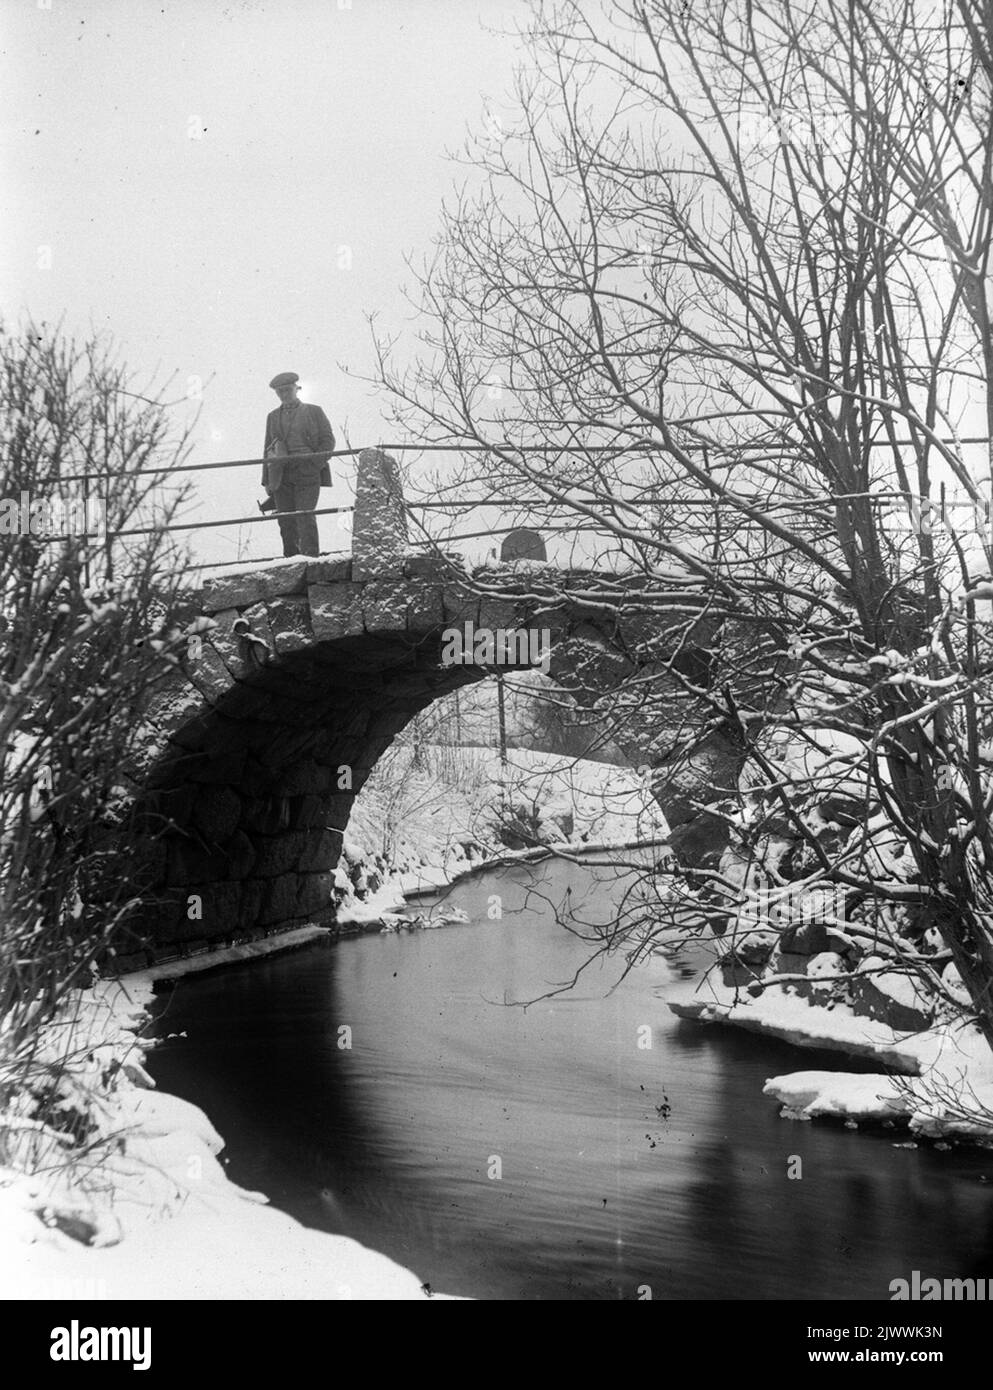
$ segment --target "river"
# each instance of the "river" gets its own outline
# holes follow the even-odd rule
[[[347,1234],[416,1271],[435,1290],[487,1299],[888,1299],[890,1282],[916,1270],[935,1278],[993,1276],[993,1153],[972,1149],[897,1148],[905,1133],[785,1121],[761,1090],[765,1078],[791,1070],[869,1068],[736,1031],[678,1021],[663,998],[692,989],[693,958],[678,972],[658,956],[620,981],[617,957],[588,968],[572,991],[541,999],[587,959],[590,945],[555,921],[564,911],[578,930],[610,919],[633,885],[630,872],[548,862],[490,871],[448,889],[443,905],[464,909],[470,924],[400,935],[364,934],[184,980],[159,999],[149,1068],[161,1088],[200,1105],[225,1138],[228,1175],[310,1226]]]

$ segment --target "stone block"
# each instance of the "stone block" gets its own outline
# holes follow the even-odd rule
[[[306,579],[308,586],[334,584],[351,579],[352,561],[350,554],[312,560],[307,564]]]
[[[307,873],[327,871],[335,858],[339,842],[339,836],[331,829],[307,833],[307,843],[297,863],[298,870]]]
[[[176,839],[170,844],[167,874],[167,883],[172,886],[195,884],[228,877],[228,856],[219,849],[206,847],[192,839]]]
[[[468,622],[474,628],[478,628],[481,602],[479,596],[464,593],[446,588],[443,593],[443,608],[446,627],[463,628]]]
[[[236,882],[213,882],[203,886],[203,919],[199,923],[191,922],[191,927],[199,927],[198,935],[204,935],[212,939],[234,934],[240,925],[241,885]]]
[[[451,575],[451,563],[444,557],[433,553],[408,555],[403,564],[403,574],[408,578],[434,581],[441,586]]]
[[[225,877],[232,879],[245,879],[253,869],[256,856],[256,848],[249,836],[242,830],[238,830],[221,848],[227,859],[227,868]]]
[[[312,562],[305,559],[288,560],[285,564],[262,570],[257,573],[257,580],[259,588],[259,597],[268,602],[279,597],[293,595],[302,595],[305,588],[307,566]]]
[[[307,649],[312,646],[314,639],[310,618],[310,608],[305,594],[292,594],[276,598],[268,604],[268,617],[276,652],[280,655]]]
[[[233,934],[238,926],[241,896],[239,883],[216,882],[185,886],[176,899],[176,915],[173,926],[166,932],[159,934],[158,939],[176,943],[189,942],[202,938],[214,939]],[[189,903],[191,898],[199,899],[199,909]]]
[[[385,580],[371,580],[364,585],[361,599],[363,624],[366,632],[405,632],[408,624],[408,609],[406,585],[400,578]]]
[[[722,855],[730,843],[730,830],[724,818],[705,811],[697,814],[672,830],[669,840],[669,846],[683,866],[705,870],[718,869]],[[668,814],[669,810],[665,796],[661,794],[658,798]],[[665,776],[661,767],[658,771],[660,781]]]
[[[342,753],[343,749],[356,750],[362,746],[360,740],[341,737],[339,729],[322,729],[316,732],[315,736],[306,750],[302,761],[312,760],[333,769],[340,763],[347,760],[348,752]]]
[[[300,761],[284,770],[280,780],[281,791],[288,797],[329,792],[333,789],[336,780],[333,769],[312,759]]]
[[[480,603],[479,627],[492,630],[516,631],[522,629],[530,630],[532,626],[527,604],[486,597]],[[548,621],[544,621],[545,628],[552,626]]]
[[[292,829],[301,829],[323,828],[328,820],[327,797],[317,794],[308,793],[291,798],[290,824]]]
[[[327,816],[327,826],[333,829],[339,839],[348,822],[354,802],[354,795],[347,793],[336,793],[328,796],[325,801]]]
[[[180,894],[184,894],[181,901],[185,902],[185,889],[160,887],[154,897],[148,901],[142,909],[138,921],[138,930],[134,933],[139,940],[143,938],[144,944],[149,951],[153,952],[160,941],[165,941],[174,927],[180,911]]]
[[[371,580],[401,576],[408,549],[407,525],[399,468],[396,460],[378,449],[361,450],[358,458],[353,518],[352,577],[357,580]]]
[[[262,906],[258,919],[260,924],[264,926],[288,922],[296,916],[299,887],[299,876],[291,872],[270,881],[264,891]]]
[[[270,793],[273,785],[274,774],[272,770],[267,768],[251,753],[247,753],[243,769],[238,781],[239,791],[247,798],[258,798]]]
[[[789,927],[782,933],[781,950],[807,957],[813,956],[830,949],[827,926],[819,922],[805,922],[800,925]]]
[[[244,930],[248,930],[258,923],[260,917],[267,885],[264,881],[251,877],[243,882],[241,888],[240,911],[240,923]]]
[[[184,673],[178,671],[168,677],[166,683],[149,705],[146,716],[148,724],[154,727],[161,741],[171,737],[201,714],[203,710],[203,700],[199,690],[192,686]]]
[[[329,912],[332,906],[332,875],[328,873],[307,873],[301,878],[297,902],[297,913],[304,916]]]
[[[215,703],[227,693],[233,684],[233,679],[221,658],[208,642],[205,642],[199,656],[190,660],[187,666],[187,672],[189,681],[203,696],[209,703]]]
[[[308,722],[300,710],[292,710],[292,719],[266,728],[264,740],[252,744],[254,753],[264,767],[273,769],[278,775],[275,780],[281,786],[284,771],[296,762],[312,759],[314,747],[319,743],[321,731]],[[299,791],[316,790],[320,789],[303,787]]]
[[[247,799],[243,802],[242,825],[250,834],[277,835],[287,830],[290,824],[290,799],[282,796],[267,796]]]
[[[777,945],[778,937],[774,931],[760,930],[752,930],[735,938],[730,944],[731,952],[740,962],[754,970],[759,970],[765,967]]]
[[[311,631],[317,641],[337,640],[344,637],[361,635],[363,631],[362,602],[362,585],[349,582],[341,582],[334,584],[315,583],[308,586],[308,596]]]
[[[275,837],[264,837],[256,840],[256,848],[253,876],[259,878],[276,878],[300,870],[302,858],[308,849],[310,836],[307,832],[289,832]]]
[[[204,613],[209,614],[232,608],[240,609],[257,602],[262,596],[258,574],[249,572],[205,581],[202,592],[201,608]]]
[[[443,590],[440,585],[417,579],[406,582],[405,586],[407,598],[407,628],[409,632],[419,633],[443,627],[446,622]]]
[[[208,841],[215,843],[228,839],[237,828],[242,812],[242,801],[231,787],[220,787],[206,786],[194,805],[192,816],[193,823],[203,834]]]

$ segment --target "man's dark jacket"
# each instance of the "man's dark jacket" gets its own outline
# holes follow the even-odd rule
[[[266,424],[262,484],[267,490],[274,491],[283,479],[296,485],[319,483],[323,487],[330,487],[332,483],[329,463],[316,460],[296,462],[292,455],[276,458],[267,457],[270,450],[277,441],[285,443],[281,435],[281,406],[268,413]],[[323,409],[315,404],[300,402],[296,409],[295,424],[306,441],[309,453],[333,452],[335,439],[331,426]]]

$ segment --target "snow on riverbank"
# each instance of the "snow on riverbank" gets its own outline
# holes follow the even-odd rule
[[[917,1075],[904,1076],[874,1075],[809,1071],[769,1078],[763,1092],[781,1102],[785,1118],[812,1119],[821,1116],[839,1117],[856,1123],[889,1120],[905,1125],[914,1135],[939,1140],[947,1138],[972,1139],[993,1147],[993,1055],[978,1028],[943,1025],[897,1043],[897,1050],[917,1063]]]
[[[341,898],[337,915],[339,923],[372,921],[403,906],[405,895],[443,886],[492,858],[508,854],[503,831],[514,814],[527,814],[536,839],[553,847],[579,850],[661,840],[669,833],[664,815],[631,768],[512,748],[505,766],[494,749],[423,745],[418,748],[398,744],[383,757],[355,801],[345,838],[343,860],[336,877]]]
[[[840,1051],[863,1058],[873,1058],[900,1076],[826,1071],[802,1071],[769,1078],[763,1092],[781,1102],[784,1118],[807,1120],[827,1115],[857,1122],[895,1122],[926,1138],[960,1137],[993,1142],[993,1055],[977,1027],[946,1023],[912,1035],[899,1032],[882,1022],[857,1015],[842,1001],[828,1006],[813,1003],[780,985],[770,986],[755,997],[724,984],[711,972],[692,998],[671,999],[668,1006],[678,1016],[703,1022],[727,1024],[788,1041],[796,1046]]]
[[[308,1229],[269,1206],[264,1195],[245,1191],[228,1181],[221,1160],[223,1141],[200,1109],[155,1090],[145,1069],[141,1032],[155,981],[245,960],[329,936],[328,928],[314,926],[174,962],[75,994],[40,1039],[39,1074],[58,1076],[60,1103],[87,1130],[81,1144],[66,1144],[31,1117],[37,1098],[25,1092],[3,1120],[20,1124],[25,1146],[35,1145],[34,1162],[22,1151],[12,1168],[0,1168],[0,1298],[423,1299],[418,1276],[351,1240]],[[509,855],[498,829],[509,804],[529,816],[540,840],[579,850],[665,836],[665,821],[630,770],[514,750],[505,768],[491,750],[399,748],[384,760],[356,802],[338,880],[341,922],[371,921],[404,904],[405,892],[449,882],[494,854]]]
[[[152,994],[152,980],[141,974],[75,993],[58,1019],[43,1031],[39,1061],[56,1063],[69,1052],[58,1087],[65,1107],[85,1117],[90,1127],[82,1143],[71,1147],[49,1140],[25,1114],[20,1121],[26,1141],[49,1143],[47,1159],[36,1177],[0,1167],[0,1297],[10,1299],[425,1299],[419,1278],[401,1266],[347,1238],[311,1230],[267,1205],[267,1198],[230,1183],[218,1158],[224,1143],[202,1111],[180,1099],[155,1091],[143,1067],[144,1053],[139,1035]]]

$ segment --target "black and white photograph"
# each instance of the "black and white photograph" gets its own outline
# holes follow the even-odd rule
[[[981,1328],[993,1275],[993,0],[0,0],[0,1294],[10,1328],[30,1303],[38,1363],[103,1362],[153,1370],[220,1301],[249,1329],[318,1301],[781,1304],[796,1339],[781,1363],[956,1364],[948,1327]],[[725,1331],[741,1347],[756,1314]]]

